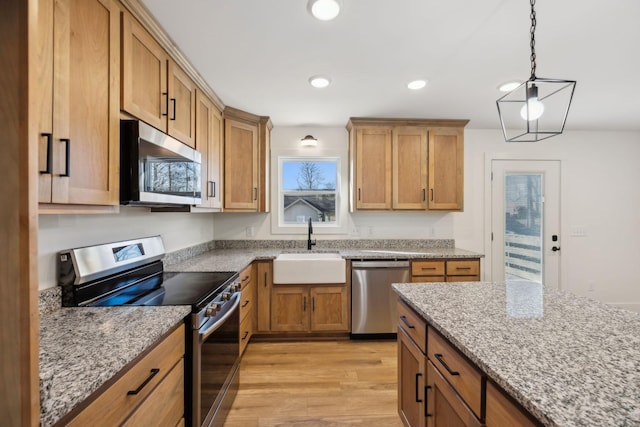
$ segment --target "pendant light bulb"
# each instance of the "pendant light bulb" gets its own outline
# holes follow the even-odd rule
[[[543,103],[539,101],[538,96],[538,88],[535,84],[531,84],[531,86],[527,86],[526,91],[527,99],[526,104],[521,108],[520,113],[521,117],[525,120],[533,121],[539,119],[544,112],[544,107]]]

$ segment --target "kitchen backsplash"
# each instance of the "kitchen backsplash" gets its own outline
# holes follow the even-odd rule
[[[389,249],[418,248],[455,248],[455,243],[454,239],[348,239],[326,240],[316,239],[315,250],[322,249]],[[215,249],[255,249],[259,248],[272,249],[306,249],[307,245],[307,240],[215,240]]]

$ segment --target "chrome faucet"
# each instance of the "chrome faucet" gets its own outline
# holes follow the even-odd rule
[[[312,246],[316,245],[316,241],[315,238],[312,242],[311,238],[311,234],[313,233],[312,223],[312,219],[310,216],[308,224],[308,234],[307,249],[310,250],[312,249]]]

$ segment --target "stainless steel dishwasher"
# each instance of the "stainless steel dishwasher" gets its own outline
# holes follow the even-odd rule
[[[396,308],[397,296],[391,287],[392,283],[410,282],[409,260],[363,260],[361,261],[352,261],[351,265],[352,293],[352,338],[390,338],[397,334],[397,312]]]

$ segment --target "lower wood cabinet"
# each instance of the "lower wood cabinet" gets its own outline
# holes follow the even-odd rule
[[[255,264],[251,264],[239,273],[240,284],[241,288],[240,315],[240,326],[239,331],[240,347],[239,354],[242,356],[254,332],[255,316],[256,296],[255,272],[256,268]]]
[[[404,425],[408,427],[477,427],[482,426],[491,427],[540,426],[524,409],[488,380],[483,372],[464,356],[445,338],[437,332],[419,315],[401,300],[398,304],[398,413]]]
[[[107,388],[98,393],[86,407],[69,421],[61,420],[61,424],[72,426],[155,425],[175,426],[179,424],[184,416],[184,373],[185,327],[180,325],[135,364],[129,367]]]
[[[256,299],[258,302],[256,309],[256,317],[255,332],[269,332],[271,329],[271,318],[270,314],[271,310],[271,290],[273,283],[273,275],[272,271],[274,262],[270,261],[259,261],[255,262],[256,266]]]
[[[294,332],[349,332],[349,297],[346,284],[330,285],[295,285],[273,286],[271,294],[271,331]]]
[[[417,259],[411,261],[411,282],[453,282],[480,281],[480,263],[479,259]]]

